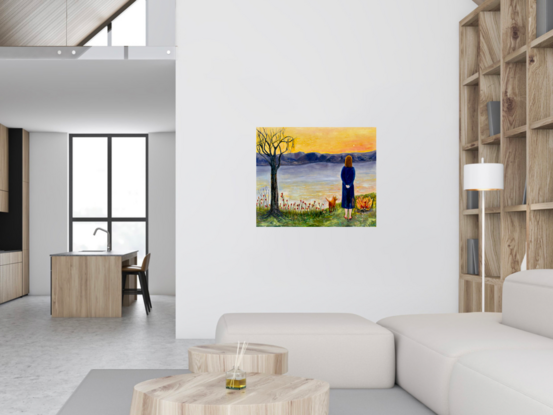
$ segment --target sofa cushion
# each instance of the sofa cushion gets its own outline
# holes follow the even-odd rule
[[[276,345],[289,349],[288,366],[290,375],[315,378],[329,382],[332,388],[391,388],[395,382],[395,366],[394,337],[390,331],[362,317],[352,314],[306,313],[247,313],[243,314],[224,314],[217,324],[216,343],[228,343],[243,341]]]
[[[553,338],[553,270],[530,270],[513,274],[506,278],[503,288],[503,324],[516,328],[551,338]]]
[[[553,340],[500,324],[501,313],[466,313],[455,314],[415,315],[392,317],[381,320],[379,324],[393,332],[396,343],[396,379],[398,384],[439,415],[447,415],[449,411],[448,397],[451,372],[455,363],[459,357],[472,352],[483,350],[522,349],[553,349]]]
[[[450,415],[519,415],[523,414],[542,415],[553,415],[553,350],[538,350],[534,351],[518,350],[498,350],[472,353],[468,355],[461,357],[455,365],[452,374],[450,392]]]

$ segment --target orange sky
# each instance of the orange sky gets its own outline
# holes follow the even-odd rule
[[[376,128],[368,127],[325,128],[321,127],[285,127],[285,134],[297,138],[295,147],[291,152],[312,152],[336,154],[350,152],[367,152],[376,150]]]

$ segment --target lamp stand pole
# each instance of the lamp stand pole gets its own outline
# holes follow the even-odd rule
[[[482,279],[482,312],[485,313],[485,217],[485,191],[481,191],[482,199],[482,239],[482,267],[481,271]]]

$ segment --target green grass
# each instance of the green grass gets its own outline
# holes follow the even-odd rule
[[[357,197],[363,197],[370,196],[373,200],[373,205],[371,209],[368,213],[359,213],[354,209],[352,215],[352,220],[349,221],[344,219],[345,212],[341,207],[341,203],[337,203],[337,207],[335,211],[329,212],[327,207],[324,211],[300,213],[292,212],[282,211],[283,217],[278,220],[272,217],[265,219],[263,217],[269,210],[261,207],[256,209],[257,226],[260,227],[376,227],[376,193],[362,195],[357,195]]]

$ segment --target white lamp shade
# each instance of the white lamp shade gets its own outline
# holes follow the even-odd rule
[[[504,188],[504,168],[503,164],[489,163],[478,163],[474,164],[468,164],[464,166],[464,189],[467,190],[485,191],[496,190],[500,190]]]

